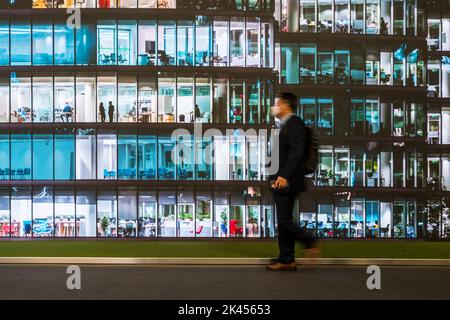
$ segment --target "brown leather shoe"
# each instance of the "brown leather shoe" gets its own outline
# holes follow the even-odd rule
[[[282,263],[279,262],[272,264],[266,266],[266,269],[272,271],[295,271],[297,270],[297,266],[295,262],[284,264],[286,263]]]

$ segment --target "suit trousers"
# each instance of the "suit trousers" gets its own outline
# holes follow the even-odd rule
[[[295,242],[296,240],[303,244],[306,249],[312,248],[316,240],[305,228],[298,228],[293,221],[293,210],[295,199],[298,193],[279,193],[275,192],[273,193],[276,210],[278,229],[278,236],[279,254],[278,261],[282,263],[290,263],[295,261]]]

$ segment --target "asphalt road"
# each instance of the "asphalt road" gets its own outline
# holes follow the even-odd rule
[[[0,299],[168,299],[311,299],[450,299],[450,268],[440,267],[381,267],[381,290],[368,290],[366,284],[368,276],[365,267],[299,267],[298,272],[274,272],[266,271],[263,266],[80,266],[81,274],[81,290],[68,290],[66,284],[68,276],[66,272],[67,266],[22,265],[0,265]]]

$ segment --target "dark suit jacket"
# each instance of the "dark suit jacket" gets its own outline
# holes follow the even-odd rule
[[[283,189],[275,189],[274,192],[279,193],[296,193],[304,190],[304,178],[306,155],[306,130],[305,125],[302,119],[293,115],[287,121],[283,126],[282,124],[279,134],[279,168],[277,173],[271,176],[271,180],[275,180],[279,176],[280,176],[288,180],[289,186]]]

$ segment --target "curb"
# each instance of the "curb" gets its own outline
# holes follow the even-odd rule
[[[0,257],[0,265],[23,264],[60,264],[65,265],[69,264],[90,265],[265,265],[270,263],[270,258],[161,258],[131,258],[109,257]],[[312,259],[296,258],[297,264],[304,264],[322,266],[332,265],[337,266],[362,266],[373,265],[396,266],[450,266],[450,259],[404,259],[372,258],[322,258],[311,260]]]

